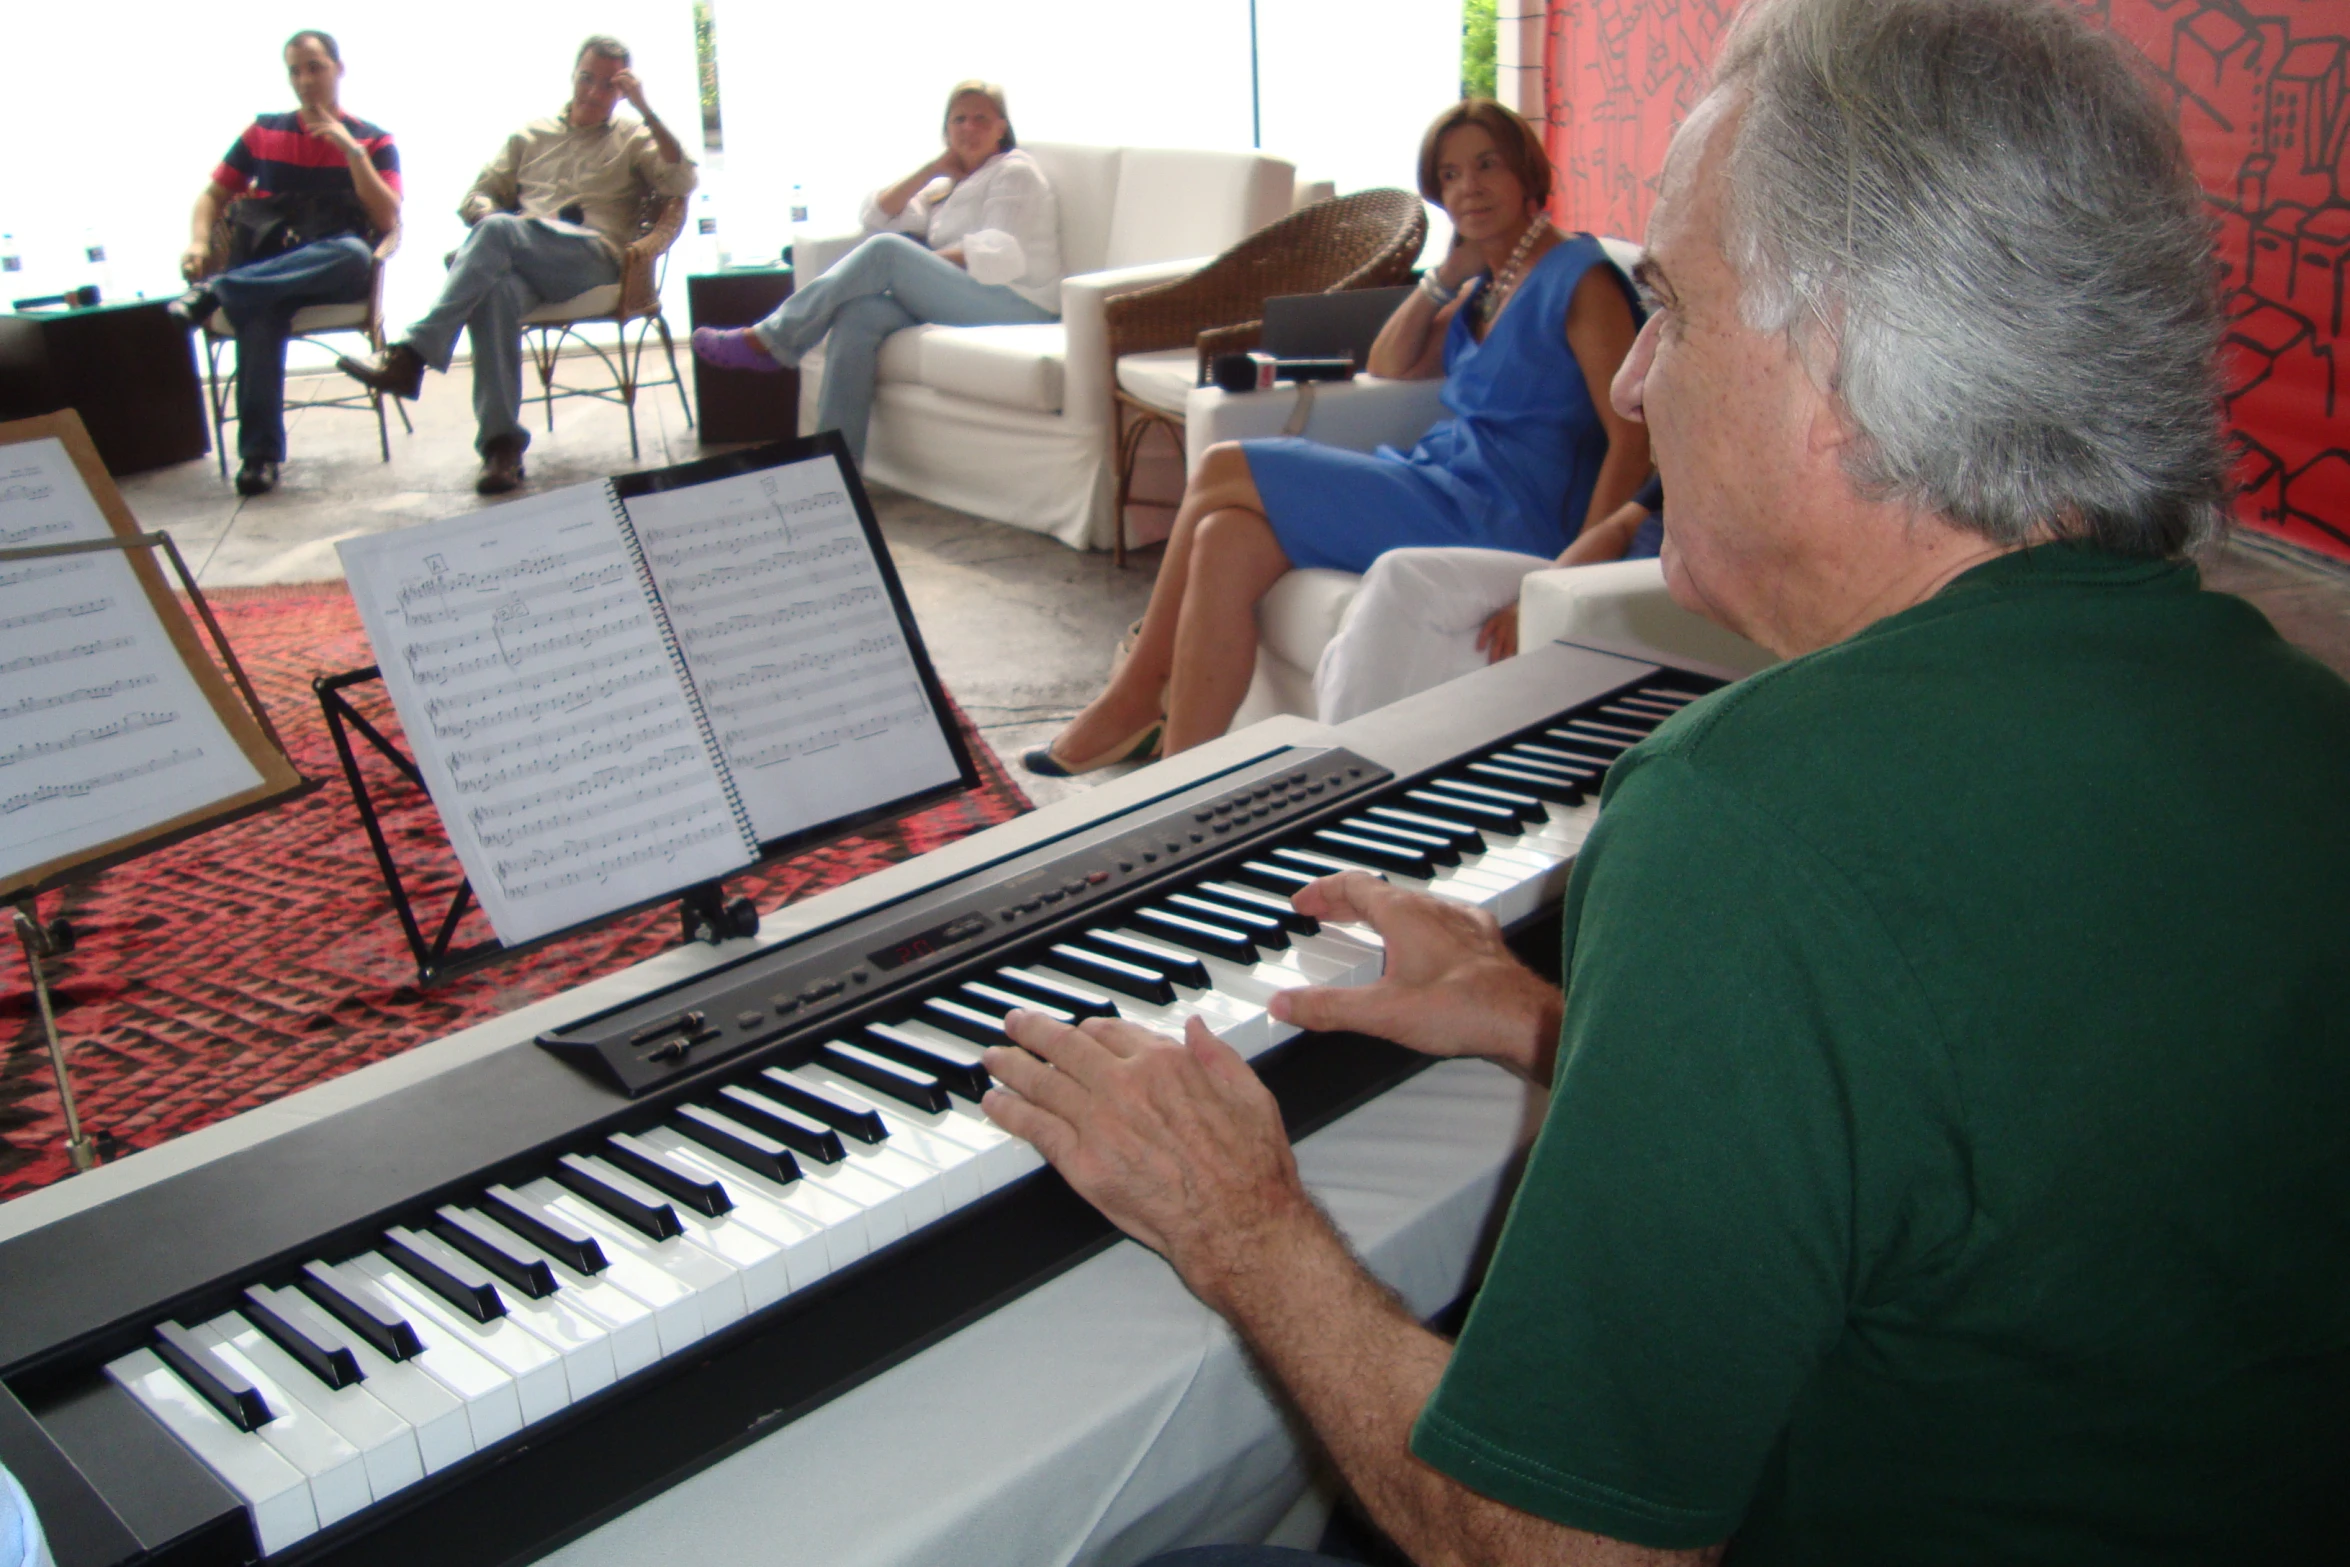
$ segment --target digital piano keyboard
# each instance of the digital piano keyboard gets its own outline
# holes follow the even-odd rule
[[[1109,1226],[977,1111],[980,1051],[1013,1006],[1176,1029],[1196,1014],[1257,1064],[1298,1136],[1409,1076],[1419,1058],[1357,1037],[1298,1035],[1265,1010],[1276,989],[1376,979],[1377,937],[1297,916],[1287,894],[1320,874],[1361,867],[1494,912],[1536,962],[1610,761],[1719,679],[1594,650],[1553,645],[1335,730],[1278,719],[785,911],[785,938],[0,1241],[0,1457],[33,1494],[61,1567],[140,1562],[500,1563],[532,1559],[912,1353],[1108,1243]]]

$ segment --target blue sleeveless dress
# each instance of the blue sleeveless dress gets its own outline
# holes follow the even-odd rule
[[[1407,456],[1385,445],[1369,455],[1295,437],[1240,442],[1277,538],[1293,565],[1363,572],[1386,551],[1407,547],[1468,546],[1553,557],[1578,535],[1609,442],[1582,369],[1564,340],[1567,307],[1586,270],[1599,265],[1632,295],[1594,237],[1578,234],[1553,247],[1531,269],[1481,345],[1470,334],[1467,308],[1456,313],[1445,338],[1443,403],[1453,417],[1434,425]]]

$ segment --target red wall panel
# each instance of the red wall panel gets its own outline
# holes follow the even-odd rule
[[[2350,0],[2076,0],[2091,18],[2126,38],[2146,56],[2176,113],[2219,231],[2228,303],[2227,406],[2241,445],[2239,521],[2350,560],[2350,400],[2343,332],[2350,281]],[[1644,230],[1669,135],[1695,101],[1736,0],[1551,0],[1544,65],[1550,148],[1561,172],[1554,215],[1571,227],[1636,237]]]

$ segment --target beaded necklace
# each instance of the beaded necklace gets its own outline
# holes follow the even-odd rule
[[[1481,337],[1521,280],[1529,256],[1539,237],[1551,227],[1546,221],[1538,220],[1529,224],[1503,267],[1471,302],[1472,323]]]

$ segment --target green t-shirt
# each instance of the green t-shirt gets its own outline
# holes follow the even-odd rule
[[[2237,599],[2199,591],[2195,570],[2050,546],[1985,564],[1926,603],[1697,703],[1620,762],[1566,898],[1567,1007],[1553,1101],[1483,1291],[1412,1443],[1419,1456],[1479,1491],[1558,1522],[1661,1548],[1736,1538],[1733,1563],[2191,1563],[2338,1560],[2350,1542],[2350,690]]]

